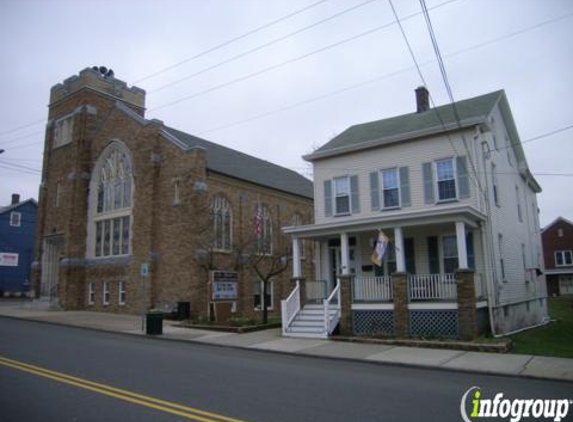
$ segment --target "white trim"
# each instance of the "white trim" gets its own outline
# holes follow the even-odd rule
[[[476,304],[476,308],[478,309],[483,308],[488,306],[488,304],[487,300],[483,301],[478,301]]]
[[[393,311],[394,309],[394,304],[392,303],[368,303],[370,304],[362,303],[356,303],[351,305],[351,310],[389,310]]]
[[[429,303],[408,303],[408,310],[447,310],[458,309],[458,304],[454,302],[433,302]]]
[[[333,222],[300,226],[287,226],[282,228],[285,234],[297,234],[301,237],[308,237],[330,235],[338,235],[342,230],[351,231],[364,231],[380,229],[389,229],[398,225],[404,228],[415,226],[442,223],[452,223],[452,220],[457,221],[462,221],[470,228],[477,228],[476,220],[486,221],[486,216],[472,206],[466,205],[460,205],[456,203],[455,205],[438,207],[436,209],[407,212],[400,209],[396,214],[378,214],[374,217],[356,218],[348,221],[338,222]]]

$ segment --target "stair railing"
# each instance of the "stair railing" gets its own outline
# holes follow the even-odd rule
[[[290,295],[286,299],[281,301],[282,327],[282,333],[286,334],[288,328],[300,310],[301,309],[300,286],[300,282],[296,280],[296,285]]]
[[[326,335],[330,335],[338,323],[340,318],[341,310],[341,301],[340,286],[340,282],[341,281],[337,280],[337,284],[328,298],[324,300],[324,325]],[[336,313],[331,317],[330,315],[331,305],[335,300],[336,298],[336,308],[335,306]]]

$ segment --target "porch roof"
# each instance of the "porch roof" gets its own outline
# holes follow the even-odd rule
[[[397,227],[409,227],[434,224],[451,223],[460,221],[472,228],[477,228],[479,223],[486,220],[486,216],[471,206],[464,205],[454,207],[415,211],[411,212],[402,212],[392,215],[382,214],[371,217],[309,225],[289,226],[283,228],[284,233],[299,238],[310,238],[343,233],[367,231],[382,229],[387,229]]]

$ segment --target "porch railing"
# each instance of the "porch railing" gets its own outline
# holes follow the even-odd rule
[[[300,294],[300,282],[297,281],[296,286],[291,293],[286,299],[281,301],[282,330],[283,334],[286,333],[289,326],[292,322],[300,310],[301,305]]]
[[[380,277],[369,277],[355,278],[353,281],[353,286],[352,293],[354,302],[389,302],[393,300],[392,281],[390,276],[382,276]]]
[[[341,281],[337,280],[337,284],[328,298],[324,299],[323,303],[324,305],[324,327],[327,335],[331,334],[340,320],[341,312],[341,301],[340,282]]]
[[[328,297],[327,290],[327,282],[324,280],[318,280],[314,281],[308,281],[305,283],[306,293],[306,300],[311,301],[321,302]]]
[[[409,300],[414,301],[439,300],[456,300],[457,296],[457,288],[455,275],[450,273],[444,274],[435,274],[413,275],[409,275],[408,280],[408,288]]]

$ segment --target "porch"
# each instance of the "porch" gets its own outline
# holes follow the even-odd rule
[[[343,335],[374,335],[469,338],[474,337],[487,326],[489,316],[487,312],[487,278],[484,249],[481,240],[481,227],[462,213],[456,213],[454,221],[444,221],[443,214],[439,219],[425,218],[423,222],[415,220],[390,228],[379,222],[359,225],[355,222],[347,222],[338,227],[326,227],[319,225],[285,229],[293,235],[293,275],[298,285],[283,305],[283,335],[296,337],[299,327],[308,327],[303,330],[306,337],[314,333],[326,338],[338,324]],[[300,243],[302,239],[313,239],[314,245],[315,279],[305,281],[300,271]],[[382,261],[375,264],[372,257],[379,231],[383,231],[387,244]],[[317,324],[319,316],[314,316],[314,323],[307,319],[304,310],[310,310],[311,305],[315,314],[320,313],[321,324]],[[296,296],[299,303],[293,305]]]

